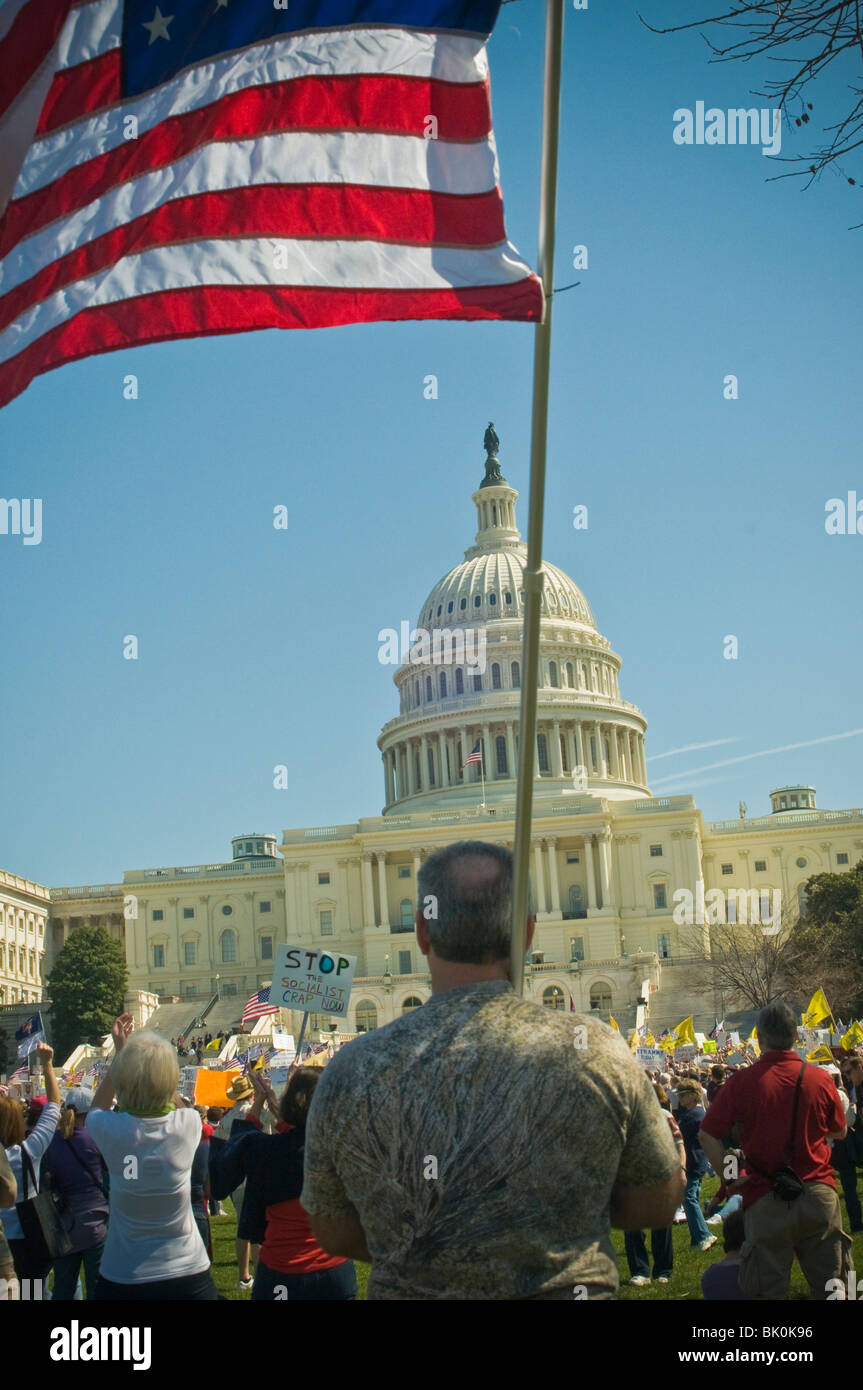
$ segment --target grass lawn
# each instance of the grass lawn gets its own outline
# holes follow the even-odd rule
[[[719,1236],[719,1243],[708,1253],[691,1250],[688,1226],[675,1226],[673,1233],[674,1255],[674,1270],[669,1285],[650,1284],[639,1288],[628,1287],[629,1272],[624,1250],[624,1234],[619,1231],[612,1231],[612,1241],[618,1257],[621,1284],[620,1300],[689,1300],[701,1298],[700,1279],[705,1269],[716,1260],[722,1258],[721,1227],[710,1227],[711,1231]],[[211,1218],[214,1255],[212,1274],[220,1292],[230,1299],[247,1300],[251,1295],[237,1289],[237,1270],[234,1245],[236,1225],[230,1203],[224,1203],[225,1210],[231,1212],[230,1217]],[[796,1262],[792,1274],[792,1298],[807,1298],[808,1287]],[[360,1263],[356,1265],[361,1299],[365,1298],[369,1267]],[[863,1271],[863,1234],[854,1237],[855,1267]],[[718,1187],[718,1179],[706,1179],[702,1186],[702,1196],[706,1201]],[[847,1212],[840,1192],[844,1228],[848,1230]]]

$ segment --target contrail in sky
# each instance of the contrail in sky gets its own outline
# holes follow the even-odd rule
[[[738,738],[728,737],[705,742],[687,745],[666,752],[658,755],[653,755],[645,759],[648,763],[679,754],[693,751],[697,751],[708,748],[741,740]]]
[[[863,735],[863,727],[846,732],[812,739],[731,758],[658,779],[653,785],[670,782],[677,782],[684,778],[704,772],[754,759],[850,738]]]
[[[677,794],[683,794],[692,792],[703,787],[720,783],[731,783],[736,779],[734,774],[699,778],[692,781],[688,780],[684,782],[681,778],[678,784],[678,778],[669,779],[669,785],[664,786],[661,790],[663,795],[673,794],[673,787],[678,786]]]

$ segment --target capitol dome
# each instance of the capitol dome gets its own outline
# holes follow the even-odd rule
[[[408,640],[413,645],[393,677],[400,694],[400,715],[385,725],[378,740],[384,761],[386,798],[383,814],[447,806],[491,805],[514,800],[517,772],[524,582],[527,549],[516,526],[516,492],[501,475],[492,425],[486,433],[486,473],[473,497],[479,525],[472,547],[429,593]],[[646,721],[637,707],[621,699],[618,683],[621,661],[599,630],[585,596],[571,578],[553,564],[543,562],[535,799],[591,794],[613,799],[644,797],[648,793],[643,745]]]
[[[431,591],[419,614],[416,627],[453,626],[473,621],[476,610],[482,609],[485,621],[523,617],[523,575],[527,552],[526,547],[519,542],[509,548],[473,554],[451,570]],[[587,601],[574,582],[554,565],[543,562],[544,588],[540,609],[543,613],[566,617],[595,633],[595,622]]]

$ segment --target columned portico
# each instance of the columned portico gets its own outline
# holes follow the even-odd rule
[[[556,851],[556,840],[552,838],[547,838],[546,843],[548,862],[550,893],[550,911],[553,916],[562,917]]]
[[[362,880],[363,916],[365,929],[374,929],[375,925],[373,884],[371,863],[372,857],[370,852],[362,853]]]
[[[386,873],[386,854],[378,851],[375,856],[377,862],[379,887],[379,902],[380,920],[378,925],[384,928],[389,928],[389,912]]]
[[[542,856],[542,844],[540,840],[533,840],[535,868],[536,892],[536,907],[537,915],[543,915],[547,912]]]
[[[604,912],[610,912],[614,910],[614,897],[610,854],[611,834],[610,830],[605,829],[597,836],[599,852],[602,890],[602,904]]]
[[[584,840],[584,851],[587,879],[587,908],[588,914],[597,910],[598,904],[596,888],[596,880],[593,855],[593,834],[587,834]]]

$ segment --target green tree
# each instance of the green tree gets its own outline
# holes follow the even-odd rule
[[[112,938],[105,926],[86,925],[75,930],[57,958],[48,982],[48,992],[52,1000],[53,1036],[51,1040],[60,1064],[82,1042],[97,1044],[110,1029],[114,1020],[122,1010],[128,976],[123,945]]]
[[[815,874],[806,884],[806,907],[793,940],[793,953],[786,963],[789,988],[806,1004],[816,986],[822,986],[835,1015],[859,1017],[863,1014],[863,858],[850,872]]]

